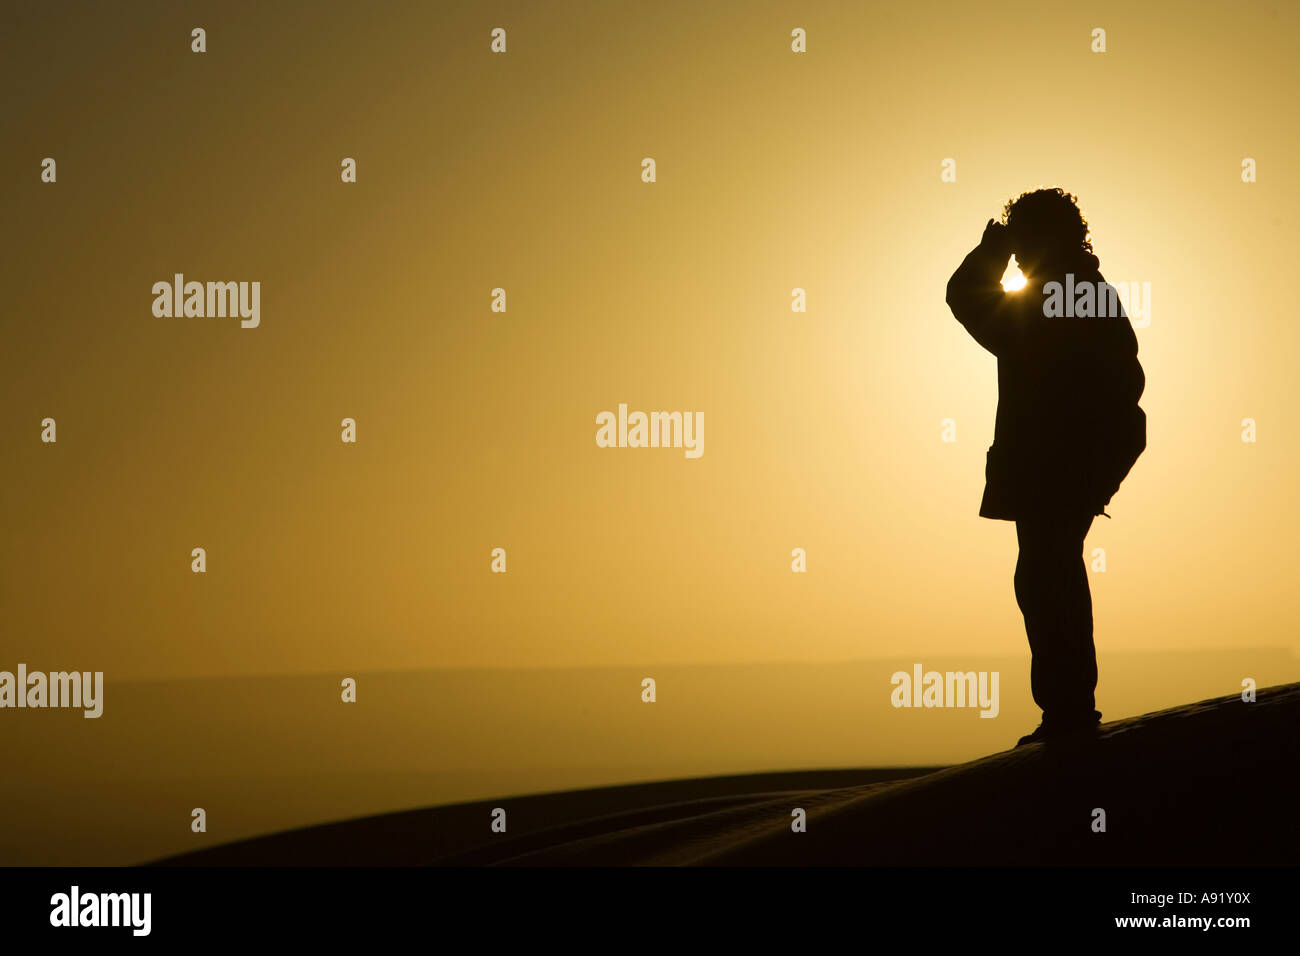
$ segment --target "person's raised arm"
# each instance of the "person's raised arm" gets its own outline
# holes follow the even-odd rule
[[[1001,350],[1004,327],[999,313],[1005,294],[1000,282],[1010,257],[1009,241],[1005,226],[990,219],[978,246],[968,254],[948,282],[946,300],[955,317],[982,346],[996,356]]]

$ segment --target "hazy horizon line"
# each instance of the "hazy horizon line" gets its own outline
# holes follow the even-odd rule
[[[198,675],[152,676],[131,676],[113,682],[142,684],[233,679],[332,678],[339,676],[357,676],[404,675],[423,672],[482,672],[505,673],[516,672],[595,671],[623,670],[648,667],[682,669],[754,667],[765,666],[803,667],[877,663],[906,660],[924,663],[925,658],[942,659],[964,656],[972,662],[984,660],[1023,660],[1028,664],[1028,654],[1009,651],[1001,654],[926,651],[913,655],[893,655],[857,658],[832,658],[812,660],[774,659],[694,662],[635,662],[624,664],[516,664],[507,666],[470,664],[427,665],[344,671],[340,669],[266,672],[226,672]],[[1130,656],[1187,657],[1224,653],[1282,653],[1292,658],[1300,658],[1300,648],[1283,645],[1254,645],[1245,647],[1219,647],[1166,650],[1143,648],[1128,648],[1098,652],[1099,657]]]

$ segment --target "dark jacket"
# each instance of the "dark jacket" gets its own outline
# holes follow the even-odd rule
[[[1014,520],[1033,511],[1086,509],[1090,515],[1102,514],[1146,444],[1146,417],[1138,405],[1145,383],[1134,332],[1116,297],[1102,304],[1100,317],[1046,317],[1042,284],[1032,283],[1016,293],[1004,293],[1000,283],[1007,259],[981,246],[970,253],[948,282],[947,301],[954,315],[979,343],[998,358],[999,395],[994,440],[987,454],[985,490],[979,514],[988,518]],[[1049,279],[1065,283],[1065,273],[1071,272],[1076,290],[1084,282],[1094,283],[1094,289],[1114,293],[1100,274],[1096,257],[1081,251],[1073,261],[1055,266]]]

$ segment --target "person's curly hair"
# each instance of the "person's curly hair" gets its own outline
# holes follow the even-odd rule
[[[1063,250],[1081,250],[1090,254],[1093,252],[1088,222],[1079,207],[1077,197],[1057,186],[1025,192],[1004,204],[1001,220],[1013,234],[1032,238],[1042,244],[1055,246]]]

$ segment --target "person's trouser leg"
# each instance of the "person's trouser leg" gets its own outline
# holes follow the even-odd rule
[[[1082,552],[1084,539],[1093,517],[1087,514],[1056,514],[1028,516],[1016,522],[1020,551],[1015,574],[1015,593],[1024,618],[1031,651],[1031,685],[1034,699],[1043,712],[1045,727],[1092,723],[1098,719],[1094,698],[1097,676],[1090,591]]]

